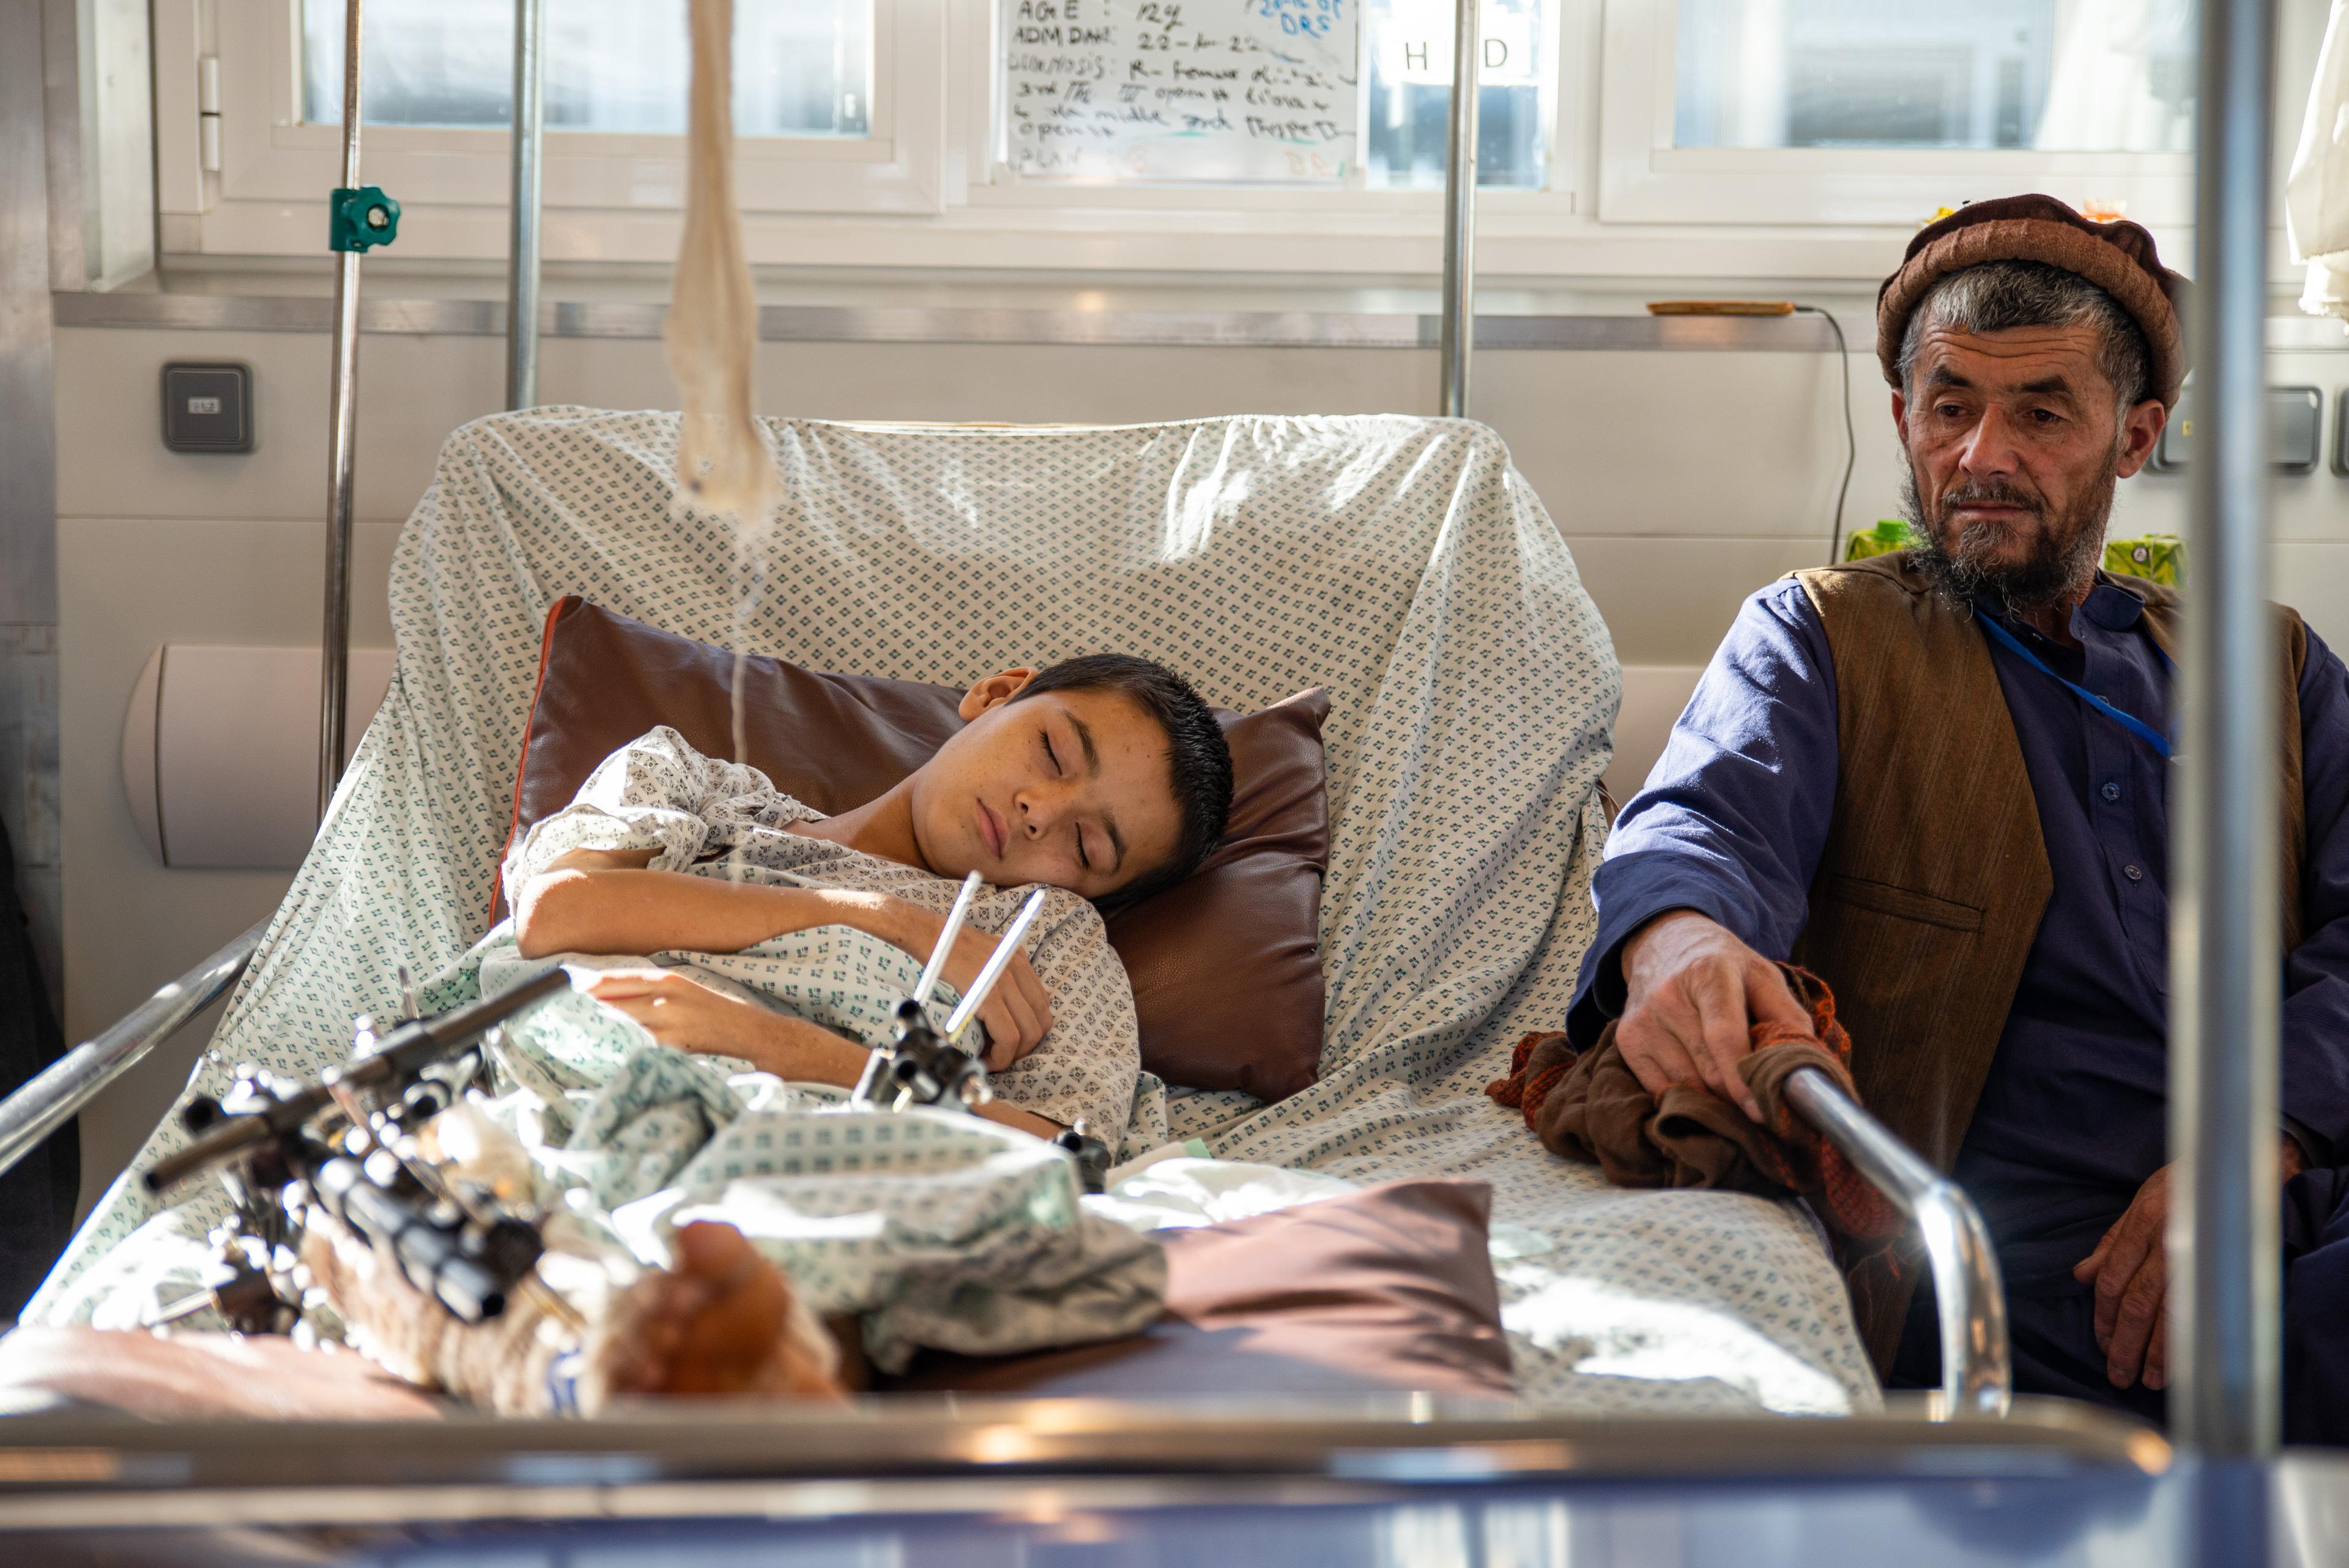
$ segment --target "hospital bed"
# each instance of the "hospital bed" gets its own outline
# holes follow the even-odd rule
[[[1619,692],[1611,648],[1557,531],[1490,431],[1464,420],[1228,418],[1120,428],[960,428],[772,422],[768,434],[788,492],[746,624],[750,645],[809,665],[932,681],[1108,646],[1164,659],[1241,709],[1322,686],[1332,839],[1321,920],[1328,1012],[1320,1082],[1274,1106],[1230,1094],[1177,1095],[1170,1129],[1225,1157],[1368,1181],[1449,1173],[1487,1180],[1511,1243],[1500,1271],[1520,1382],[1535,1405],[1574,1410],[1869,1412],[1879,1403],[1832,1264],[1810,1226],[1789,1207],[1723,1193],[1622,1193],[1547,1152],[1484,1094],[1518,1037],[1562,1017],[1592,920],[1587,885],[1605,831],[1597,795]],[[193,1089],[218,1096],[233,1063],[311,1075],[341,1054],[352,1015],[398,1008],[398,964],[428,976],[477,939],[501,847],[547,605],[566,593],[708,643],[730,641],[751,581],[730,523],[672,508],[673,416],[542,408],[486,418],[455,432],[394,556],[395,679],[286,902],[263,936]],[[1962,1197],[1822,1078],[1798,1092],[1804,1112],[1921,1220],[1952,1327],[1946,1411],[1995,1417],[2008,1397],[1997,1275],[1979,1222]],[[239,967],[235,947],[49,1075],[60,1089],[113,1047],[153,1038]],[[143,1221],[151,1201],[124,1181],[103,1201],[29,1318],[55,1315],[95,1250]],[[170,1153],[182,1135],[167,1124],[139,1163]]]
[[[0,1528],[96,1544],[92,1525],[115,1525],[104,1549],[135,1561],[157,1538],[141,1532],[203,1527],[231,1561],[235,1525],[258,1515],[327,1533],[420,1521],[699,1521],[705,1542],[749,1542],[759,1520],[875,1520],[793,1540],[860,1561],[925,1517],[987,1522],[1000,1544],[1136,1541],[1190,1562],[1232,1543],[1197,1524],[1211,1493],[1264,1531],[1244,1551],[1288,1560],[1611,1561],[1655,1510],[1627,1477],[1682,1480],[1671,1538],[1683,1561],[1855,1560],[1898,1547],[1920,1563],[2094,1536],[2117,1561],[2174,1559],[2187,1534],[2251,1496],[2221,1467],[2199,1473],[2143,1428],[2075,1408],[2008,1398],[1995,1268],[1971,1205],[1823,1078],[1794,1096],[1799,1112],[1920,1222],[1949,1339],[1940,1395],[1878,1406],[1830,1269],[1812,1233],[1788,1211],[1711,1194],[1609,1194],[1540,1153],[1506,1117],[1465,1128],[1475,1089],[1511,1030],[1563,1015],[1601,826],[1594,785],[1605,762],[1613,667],[1600,626],[1547,521],[1487,431],[1433,421],[1211,421],[1133,431],[886,431],[778,424],[773,433],[806,528],[823,546],[832,588],[866,583],[860,544],[914,540],[933,564],[988,557],[969,548],[993,501],[1098,473],[1099,459],[1165,480],[1148,515],[1085,535],[989,538],[1034,572],[1142,562],[1154,596],[1179,583],[1186,612],[1282,602],[1281,574],[1316,537],[1232,552],[1277,507],[1259,483],[1321,448],[1317,482],[1343,514],[1378,480],[1385,511],[1354,535],[1340,573],[1287,583],[1331,646],[1273,646],[1258,622],[1226,634],[1241,648],[1131,619],[1136,600],[1087,584],[1083,615],[1038,625],[947,596],[905,606],[889,629],[810,646],[762,603],[752,641],[833,667],[931,677],[1111,634],[1190,668],[1216,696],[1259,702],[1327,680],[1345,690],[1330,740],[1335,832],[1325,924],[1332,985],[1327,1078],[1337,1086],[1307,1107],[1265,1109],[1189,1097],[1189,1129],[1236,1155],[1363,1174],[1407,1168],[1498,1175],[1509,1222],[1549,1226],[1509,1291],[1529,1398],[1498,1417],[1414,1400],[1205,1413],[1050,1402],[855,1409],[784,1424],[729,1418],[516,1425],[460,1422],[427,1433],[375,1429],[131,1429],[91,1417],[29,1418],[0,1435]],[[0,1108],[0,1161],[17,1158],[106,1082],[233,985],[237,991],[206,1070],[244,1052],[316,1068],[350,1014],[392,1002],[395,950],[414,962],[449,956],[481,904],[500,803],[485,781],[512,758],[519,626],[555,593],[585,588],[627,612],[715,642],[731,634],[730,541],[706,531],[665,541],[655,579],[590,581],[600,546],[559,518],[609,521],[609,496],[530,506],[585,452],[642,522],[665,515],[658,419],[567,409],[485,420],[453,438],[439,480],[402,537],[395,690],[363,743],[287,903]],[[1477,49],[1455,50],[1469,91],[1457,93],[1443,334],[1446,413],[1464,413]],[[2248,1342],[2255,1293],[2215,1289],[2230,1268],[2249,1273],[2251,1228],[2199,1211],[2198,1278],[2213,1358]],[[1561,1282],[1628,1283],[1639,1307],[1696,1304],[1715,1326],[1673,1342],[1710,1376],[1653,1377],[1604,1292],[1561,1300]],[[2205,8],[2207,105],[2256,101],[2264,79],[2225,73],[2270,24],[2269,7],[2221,3]],[[2213,1093],[2195,1100],[2206,1167],[2249,1140],[2251,1066],[2230,1054],[2202,1060]],[[347,542],[357,260],[347,255],[337,309],[336,496],[331,510]],[[2215,439],[2201,510],[2256,541],[2261,527],[2254,456],[2232,465]],[[2257,922],[2205,921],[2213,1018],[2250,996],[2227,945]],[[2220,597],[2214,677],[2249,685],[2260,666],[2228,640],[2259,617]],[[2264,181],[2206,182],[2205,231],[2263,233],[2224,203],[2264,199]],[[340,707],[331,685],[347,584],[330,610],[324,773],[339,763]],[[1390,596],[1379,634],[1317,602],[1365,584]],[[2240,1377],[2199,1418],[2220,1456],[2258,1450],[2220,1422]],[[1516,683],[1508,713],[1462,722],[1479,677]],[[1498,854],[1498,892],[1446,881],[1446,868]],[[865,503],[881,497],[921,518],[922,530],[874,531]],[[1764,1288],[1716,1277],[1719,1251],[1761,1261]],[[1504,755],[1516,769],[1495,781],[1461,771],[1464,758]],[[2226,265],[2205,266],[2209,286],[2257,314]],[[1758,1410],[1843,1408],[1840,1419],[1786,1424]],[[518,315],[514,366],[526,385],[533,313]],[[854,505],[818,503],[828,484],[863,478]],[[2206,375],[2222,383],[2242,352],[2206,354]],[[1630,1261],[1609,1248],[1640,1205]],[[398,1560],[413,1535],[386,1535],[378,1560]],[[355,872],[397,868],[371,898]],[[1436,820],[1485,789],[1484,810]],[[950,644],[903,634],[957,624]],[[1473,0],[1460,7],[1462,37],[1475,37]]]
[[[741,1478],[823,1491],[847,1468],[894,1510],[905,1473],[1050,1475],[1099,1491],[1104,1471],[1226,1485],[1230,1466],[1326,1499],[1435,1477],[1688,1463],[1773,1472],[1964,1453],[1962,1463],[2148,1476],[2167,1465],[2167,1445],[2134,1424],[2033,1401],[2010,1414],[1996,1264],[1965,1198],[1824,1078],[1795,1091],[1801,1112],[1919,1219],[1953,1338],[1942,1395],[1884,1401],[1866,1364],[1832,1260],[1793,1207],[1728,1193],[1619,1191],[1548,1152],[1483,1093],[1520,1035],[1562,1017],[1592,920],[1587,887],[1604,833],[1597,791],[1618,702],[1614,657],[1558,534],[1491,432],[1464,420],[1230,418],[1112,429],[769,425],[788,496],[748,623],[750,645],[812,665],[932,680],[1108,645],[1168,660],[1227,705],[1251,708],[1312,684],[1328,687],[1331,853],[1321,918],[1329,1010],[1321,1082],[1270,1107],[1231,1095],[1178,1096],[1172,1120],[1222,1156],[1368,1181],[1454,1173],[1494,1184],[1497,1268],[1523,1403],[1499,1418],[1423,1399],[1356,1408],[1164,1410],[1142,1405],[951,1406],[913,1419],[882,1405],[803,1422],[721,1424],[737,1446],[702,1444],[707,1422],[466,1428],[465,1444],[517,1445],[568,1479],[533,1510],[606,1509],[605,1486],[572,1484],[633,1443],[719,1515],[742,1505]],[[234,1063],[312,1074],[341,1055],[352,1014],[398,1009],[400,963],[429,975],[478,937],[504,832],[546,606],[566,593],[719,645],[732,637],[747,580],[729,523],[671,509],[674,416],[543,408],[482,419],[454,433],[394,556],[395,678],[289,896],[258,937],[240,939],[0,1109],[0,1156],[26,1146],[86,1088],[242,980],[191,1091],[218,1094]],[[340,1434],[419,1508],[452,1482],[440,1439],[376,1428]],[[142,1220],[150,1202],[128,1179],[106,1197],[29,1319],[57,1312],[97,1250]],[[118,1451],[68,1418],[47,1416],[0,1437]],[[267,1441],[203,1460],[264,1478]],[[1764,1411],[1837,1416],[1791,1439]],[[140,1169],[180,1145],[174,1121],[140,1155]],[[477,1495],[490,1511],[518,1506],[504,1484]],[[119,1480],[151,1473],[124,1450]]]
[[[1491,432],[1467,422],[1380,418],[1226,419],[1107,429],[886,428],[778,420],[769,429],[787,493],[747,625],[749,645],[809,666],[934,681],[1105,647],[1161,658],[1241,710],[1324,686],[1331,848],[1320,931],[1328,1004],[1320,1082],[1270,1107],[1232,1093],[1176,1096],[1169,1129],[1227,1158],[1365,1180],[1457,1173],[1493,1182],[1499,1222],[1533,1231],[1505,1271],[1521,1375],[1537,1398],[1589,1408],[1868,1410],[1877,1400],[1831,1263],[1804,1220],[1787,1208],[1726,1194],[1623,1194],[1548,1153],[1483,1093],[1519,1037],[1561,1018],[1592,921],[1587,884],[1604,833],[1593,784],[1608,760],[1618,681],[1607,638],[1554,526]],[[398,1010],[398,964],[426,978],[479,938],[506,822],[548,605],[565,594],[719,646],[732,639],[749,580],[730,523],[672,510],[673,416],[542,408],[483,419],[455,432],[394,556],[395,679],[292,891],[255,954],[194,1088],[218,1097],[234,1063],[303,1077],[341,1055],[353,1015]],[[1956,1309],[1951,1396],[1968,1412],[1995,1414],[2006,1397],[1995,1274],[1964,1200],[1831,1090],[1809,1103],[1932,1222]],[[94,1245],[144,1221],[150,1200],[119,1183],[29,1317],[51,1314]],[[1654,1318],[1668,1307],[1684,1315],[1656,1357]],[[139,1163],[167,1154],[181,1134],[167,1127]]]

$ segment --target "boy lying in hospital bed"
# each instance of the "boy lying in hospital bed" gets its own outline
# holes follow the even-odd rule
[[[458,975],[489,995],[563,961],[575,986],[512,1021],[493,1057],[508,1115],[457,1117],[452,1143],[474,1128],[476,1166],[545,1195],[545,1171],[560,1178],[543,1273],[569,1309],[523,1301],[480,1326],[460,1326],[354,1240],[318,1227],[304,1257],[350,1339],[398,1376],[503,1411],[535,1412],[620,1393],[816,1392],[833,1387],[834,1349],[815,1315],[891,1296],[893,1345],[951,1341],[980,1286],[977,1349],[991,1333],[1006,1348],[1127,1332],[1156,1313],[1155,1246],[1081,1212],[1057,1238],[1021,1233],[1016,1222],[971,1228],[978,1264],[921,1259],[892,1282],[888,1242],[827,1245],[819,1222],[782,1270],[730,1225],[693,1222],[750,1195],[796,1217],[834,1201],[804,1162],[744,1161],[742,1148],[811,1137],[806,1098],[855,1083],[891,1010],[936,941],[965,873],[988,882],[943,975],[947,987],[967,986],[1030,883],[1054,888],[1019,958],[978,1012],[995,1098],[979,1114],[1044,1137],[1082,1118],[1109,1143],[1158,1140],[1163,1105],[1138,1104],[1139,1046],[1131,991],[1092,901],[1161,886],[1193,871],[1221,836],[1231,799],[1231,759],[1211,710],[1179,676],[1139,658],[1098,655],[980,680],[961,702],[965,727],[905,781],[868,805],[826,819],[777,790],[755,769],[701,757],[673,730],[657,728],[609,757],[567,808],[533,826],[502,868],[515,918],[476,948]],[[909,1119],[905,1137],[932,1144],[891,1183],[866,1180],[842,1202],[878,1209],[885,1234],[914,1209],[966,1200],[943,1163],[1008,1187],[996,1210],[1031,1215],[1060,1156],[946,1118]],[[156,1287],[127,1259],[94,1271],[151,1300]],[[698,1093],[714,1113],[678,1119]],[[727,1076],[709,1057],[767,1078]],[[666,1262],[640,1272],[622,1253]]]
[[[520,954],[731,954],[818,927],[848,927],[920,961],[932,951],[962,876],[975,871],[995,890],[1039,883],[1060,890],[1036,925],[1032,951],[1056,975],[1048,988],[1027,956],[1019,957],[979,1012],[1000,1103],[981,1113],[1047,1137],[1081,1116],[1114,1147],[1125,1129],[1140,1059],[1130,989],[1090,901],[1141,893],[1189,874],[1221,836],[1231,797],[1230,757],[1211,710],[1178,676],[1139,658],[1093,655],[1039,671],[1008,670],[972,686],[959,707],[967,724],[916,772],[874,802],[829,819],[777,792],[755,769],[703,758],[672,730],[657,729],[608,758],[567,809],[533,826],[502,870]],[[737,992],[729,995],[672,970],[633,966],[599,976],[587,989],[674,1047],[735,1057],[783,1078],[853,1086],[867,1053],[838,1034]],[[968,985],[1019,900],[999,891],[979,903],[944,973],[952,986]]]

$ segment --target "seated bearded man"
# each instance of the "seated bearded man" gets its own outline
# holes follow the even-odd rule
[[[1854,1078],[1869,1106],[1981,1204],[2007,1281],[2016,1387],[2163,1415],[2166,1316],[2168,744],[2176,710],[2174,593],[2098,570],[2116,484],[2147,462],[2181,387],[2175,276],[2134,223],[2095,224],[2044,196],[1978,203],[1922,231],[1880,296],[1879,339],[1918,548],[1794,576],[1748,598],[1646,783],[1621,813],[1594,884],[1601,920],[1568,1026],[1580,1046],[1616,1016],[1621,1053],[1650,1092],[1695,1080],[1760,1115],[1736,1068],[1756,1021],[1812,1032],[1772,960],[1791,960],[1824,978],[1852,1036]],[[2349,1439],[2349,1361],[2334,1326],[2349,1310],[2349,674],[2317,636],[2283,611],[2283,688],[2286,843],[2303,847],[2285,875],[2282,1111],[2275,1178],[2284,1185],[2288,1431],[2297,1440]],[[1932,1300],[1910,1270],[1852,1282],[1866,1339],[1895,1386],[1933,1387],[1940,1377]],[[2250,780],[2273,779],[2278,758],[2240,758]]]
[[[486,990],[492,966],[570,954],[578,988],[638,1022],[660,1047],[728,1060],[799,1085],[854,1086],[869,1058],[865,1046],[791,1010],[788,996],[758,993],[750,951],[800,933],[874,939],[916,961],[928,958],[967,872],[988,882],[943,971],[947,986],[968,987],[1031,883],[1057,889],[978,1015],[994,1099],[979,1114],[1045,1138],[1082,1119],[1114,1150],[1126,1130],[1141,1066],[1131,990],[1092,901],[1142,893],[1190,873],[1222,836],[1233,790],[1230,757],[1212,711],[1179,676],[1138,657],[1097,655],[989,676],[970,687],[959,708],[967,723],[919,770],[874,802],[829,819],[781,793],[756,769],[700,756],[672,729],[657,728],[605,759],[569,807],[533,826],[503,867],[514,923],[475,951]],[[698,1222],[677,1229],[668,1264],[616,1292],[593,1283],[584,1331],[602,1393],[821,1392],[833,1387],[833,1348],[778,1269],[729,1225]],[[460,1325],[351,1236],[319,1222],[304,1257],[356,1342],[399,1376],[504,1411],[534,1412],[563,1404],[550,1390],[551,1343],[530,1300],[480,1326]],[[159,1389],[183,1410],[190,1385],[241,1381],[251,1352],[86,1330],[31,1330],[0,1347],[0,1379],[146,1408]],[[895,994],[863,998],[862,1013],[885,1017]],[[583,956],[674,954],[658,966]]]

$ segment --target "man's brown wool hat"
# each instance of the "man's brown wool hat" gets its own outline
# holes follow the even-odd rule
[[[1986,262],[2034,261],[2075,273],[2109,294],[2138,323],[2150,350],[2150,394],[2174,410],[2187,371],[2178,315],[2190,285],[2185,276],[2161,266],[2154,239],[2144,227],[2127,221],[2095,222],[2053,197],[2033,194],[1972,203],[1921,230],[1909,244],[1903,264],[1879,289],[1878,354],[1888,382],[1899,387],[1898,360],[1910,315],[1936,283],[1951,273]]]

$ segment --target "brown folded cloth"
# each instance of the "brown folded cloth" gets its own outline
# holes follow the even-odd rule
[[[1591,1048],[1577,1054],[1561,1033],[1527,1035],[1515,1049],[1511,1076],[1487,1087],[1492,1099],[1518,1109],[1545,1147],[1568,1158],[1599,1164],[1610,1184],[1634,1188],[1716,1188],[1775,1197],[1795,1194],[1806,1198],[1844,1246],[1847,1266],[1901,1234],[1906,1222],[1889,1200],[1858,1175],[1843,1155],[1793,1113],[1782,1092],[1788,1075],[1802,1067],[1818,1068],[1851,1093],[1849,1037],[1836,1018],[1832,995],[1817,976],[1785,964],[1778,968],[1812,1018],[1816,1040],[1780,1025],[1754,1024],[1752,1053],[1738,1062],[1739,1073],[1764,1114],[1759,1124],[1699,1081],[1675,1083],[1657,1098],[1643,1088],[1618,1048],[1612,1022]]]

